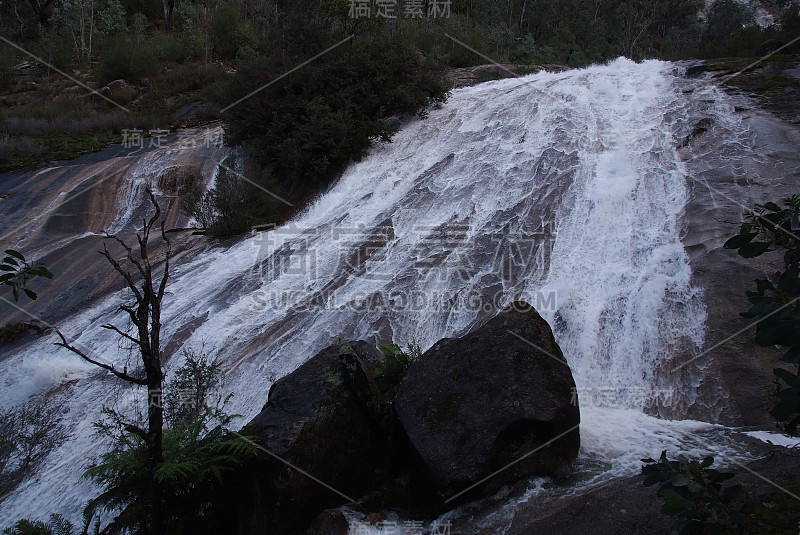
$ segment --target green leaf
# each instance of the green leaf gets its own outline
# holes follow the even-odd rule
[[[34,292],[26,288],[22,288],[23,292],[32,300],[36,300],[37,298],[37,294]]]
[[[738,254],[745,258],[754,258],[759,256],[769,251],[770,244],[765,242],[751,242],[738,250]]]
[[[709,456],[705,458],[704,458],[701,464],[701,468],[706,468],[714,463],[714,458],[713,456]]]
[[[796,364],[800,363],[800,345],[796,345],[791,348],[786,352],[782,358],[783,361],[787,363]]]
[[[23,255],[17,251],[10,249],[8,249],[4,251],[4,253],[10,256],[14,257],[23,262],[25,262],[25,259]]]
[[[764,207],[764,208],[773,212],[781,212],[782,210],[778,205],[773,202],[768,202],[762,206]]]
[[[769,412],[778,422],[784,422],[789,420],[800,412],[800,398],[796,397],[779,403]]]
[[[5,265],[0,265],[0,270],[8,272],[16,272],[17,270],[17,268],[7,265],[3,264]]]
[[[645,478],[643,485],[647,487],[651,486],[662,481],[664,479],[661,474],[657,473],[654,473]]]
[[[757,291],[758,294],[763,295],[766,291],[775,289],[774,284],[770,280],[766,279],[756,279]]]
[[[758,326],[755,342],[762,347],[773,345],[782,345],[783,341],[788,339],[798,327],[797,321],[792,320],[772,320],[769,324],[761,323]]]
[[[658,492],[658,494],[665,499],[665,503],[662,509],[662,513],[667,514],[672,514],[676,512],[687,508],[691,503],[671,489],[663,489]]]
[[[677,474],[671,478],[670,483],[677,487],[687,486],[689,484],[690,480],[688,476],[681,473],[682,474]]]
[[[743,233],[738,235],[734,236],[726,241],[723,246],[726,249],[738,249],[750,243],[759,233]]]
[[[788,385],[793,388],[800,390],[800,377],[792,373],[787,370],[780,368],[775,368],[773,371],[775,375],[784,381]]]
[[[40,266],[41,267],[36,268],[36,275],[40,276],[41,277],[49,279],[53,279],[53,275],[51,271],[44,267]]]

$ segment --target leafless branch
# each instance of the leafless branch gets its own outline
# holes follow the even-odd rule
[[[92,364],[108,371],[117,377],[127,382],[143,386],[148,385],[145,379],[135,377],[118,370],[114,366],[96,360],[90,357],[85,353],[69,343],[64,335],[59,329],[55,329],[56,332],[61,340],[61,342],[54,345],[63,347],[69,350],[79,356],[86,361]]]
[[[122,337],[128,340],[141,347],[140,341],[136,338],[130,335],[111,324],[106,324],[101,327],[103,328],[114,331]]]

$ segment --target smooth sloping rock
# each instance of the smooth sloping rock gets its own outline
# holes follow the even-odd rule
[[[412,447],[424,463],[440,497],[447,498],[528,454],[525,458],[486,481],[464,497],[471,498],[497,490],[500,486],[528,476],[555,474],[577,455],[579,447],[579,408],[573,401],[575,384],[569,367],[553,337],[550,327],[532,307],[519,301],[475,331],[459,339],[445,339],[438,342],[413,364],[401,383],[394,402],[396,413]]]

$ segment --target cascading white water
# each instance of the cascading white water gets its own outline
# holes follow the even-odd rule
[[[693,99],[678,88],[671,64],[651,60],[640,64],[621,59],[608,65],[561,73],[544,73],[457,90],[442,108],[400,130],[392,144],[376,147],[364,161],[351,166],[336,185],[284,228],[259,233],[225,250],[212,250],[174,269],[163,316],[165,344],[190,332],[183,345],[215,354],[226,366],[225,389],[235,395],[229,409],[247,421],[262,408],[271,382],[292,370],[322,348],[342,338],[404,343],[415,340],[425,349],[439,339],[465,333],[515,299],[529,300],[551,323],[586,403],[582,408],[582,457],[608,474],[631,473],[642,456],[657,455],[662,448],[701,448],[686,435],[711,429],[710,424],[661,420],[645,414],[645,407],[665,405],[661,395],[684,396],[683,386],[669,383],[666,369],[677,351],[696,352],[703,340],[704,308],[680,240],[680,217],[687,199],[686,177],[677,150],[677,121],[669,113]],[[4,407],[56,387],[73,437],[44,461],[39,472],[0,505],[0,524],[59,511],[73,517],[96,490],[79,476],[100,447],[90,428],[104,406],[120,398],[115,380],[85,364],[47,339],[32,343],[0,363]],[[92,309],[73,315],[60,328],[109,362],[123,363],[131,357],[101,325],[122,318],[116,311],[121,295],[113,295]],[[166,371],[174,370],[183,358],[177,350]],[[598,395],[613,394],[611,402],[597,403]]]

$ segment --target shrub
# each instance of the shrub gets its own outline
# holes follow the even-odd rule
[[[9,116],[2,122],[0,127],[11,136],[56,134],[60,133],[79,134],[91,132],[119,132],[124,128],[131,128],[131,119],[124,112],[112,112],[108,113],[96,113],[83,117],[57,117],[53,118]],[[26,146],[34,151],[39,143],[34,140],[26,141],[26,136],[7,141],[8,145],[34,143]],[[128,89],[121,89],[122,93]],[[114,92],[112,97],[118,93]]]
[[[212,201],[212,195],[207,195],[203,187],[202,181],[198,180],[189,184],[187,189],[180,198],[180,207],[183,213],[188,217],[194,220],[202,229],[206,229],[210,228],[214,220],[214,211]]]
[[[221,386],[221,363],[212,358],[202,352],[198,353],[191,349],[185,349],[183,353],[186,359],[185,363],[175,372],[175,377],[167,384],[166,393],[164,397],[165,409],[165,417],[168,425],[174,428],[186,425],[198,418],[209,405],[209,397],[213,390]],[[223,401],[219,396],[211,406],[219,408]]]
[[[25,322],[19,322],[10,324],[0,327],[0,345],[10,343],[22,337],[32,326]]]
[[[248,154],[260,165],[271,167],[282,180],[319,187],[325,185],[338,176],[351,161],[361,159],[374,141],[391,141],[394,130],[385,119],[392,116],[415,114],[424,115],[429,104],[442,102],[446,96],[446,86],[435,62],[420,55],[399,37],[379,32],[368,36],[358,37],[286,77],[278,84],[272,84],[229,109],[223,116],[226,126],[226,136],[230,143],[244,145]],[[231,100],[243,97],[272,80],[276,73],[286,72],[309,55],[300,51],[294,56],[277,50],[273,55],[242,64],[232,81]]]
[[[4,529],[2,533],[5,535],[75,535],[74,525],[62,516],[58,514],[51,514],[47,523],[40,521],[33,521],[25,519],[20,520],[11,527]]]
[[[46,149],[44,145],[29,137],[21,137],[11,138],[3,134],[0,138],[0,162],[11,162],[18,158],[36,156],[43,153]]]
[[[239,49],[246,46],[253,48],[257,45],[256,40],[252,33],[244,23],[238,9],[234,5],[224,4],[217,9],[213,16],[212,27],[214,42],[214,49],[217,55],[224,59],[231,59],[235,57]]]
[[[164,461],[155,470],[155,481],[164,488],[162,509],[167,518],[167,532],[173,532],[179,527],[204,524],[203,514],[213,504],[208,501],[214,488],[220,485],[225,474],[234,470],[256,454],[257,447],[252,437],[229,432],[225,429],[233,417],[220,415],[209,409],[198,418],[177,428],[164,430],[163,441]],[[137,434],[123,433],[111,451],[102,455],[100,462],[87,470],[85,476],[100,484],[105,491],[88,503],[84,515],[90,517],[101,511],[120,511],[114,522],[116,529],[137,531],[145,519],[146,499],[150,478],[148,471],[147,450],[145,443]]]
[[[118,79],[123,79],[134,81],[153,76],[159,71],[158,59],[154,50],[148,46],[136,46],[132,40],[125,38],[120,38],[112,41],[106,48],[101,61],[99,77],[102,84]]]
[[[31,52],[41,58],[54,67],[64,71],[68,71],[73,58],[73,44],[70,37],[67,35],[59,33],[54,30],[47,30],[41,34],[38,40],[34,41],[31,46]],[[38,62],[32,62],[37,69],[50,74],[51,68]]]
[[[5,492],[17,484],[29,469],[54,448],[62,443],[68,436],[61,423],[62,418],[57,406],[47,399],[37,399],[0,414],[0,491]]]
[[[770,413],[786,433],[793,436],[800,436],[800,339],[800,249],[800,194],[784,200],[784,209],[772,202],[756,206],[756,210],[747,214],[745,222],[741,225],[739,234],[726,241],[724,248],[736,249],[739,255],[745,258],[754,258],[776,250],[783,251],[784,271],[779,271],[767,278],[756,280],[756,292],[745,292],[752,307],[740,315],[749,319],[758,318],[755,342],[762,347],[778,345],[789,348],[781,360],[794,368],[794,373],[782,368],[775,368],[774,372],[778,380],[777,403]],[[786,388],[782,387],[780,381],[786,384]]]
[[[160,33],[157,33],[148,40],[144,45],[152,50],[158,61],[162,63],[168,62],[181,63],[187,59],[189,52],[184,45],[181,40],[173,38],[172,36]]]
[[[196,90],[202,89],[214,83],[218,80],[227,78],[222,66],[216,64],[204,65],[191,64],[178,65],[174,66],[159,76],[157,82],[159,89],[171,95],[177,95]]]
[[[392,343],[378,346],[384,355],[384,359],[375,367],[374,374],[376,383],[383,394],[386,401],[389,402],[393,399],[402,380],[411,364],[421,356],[421,347],[413,342],[408,344],[406,352],[396,344]]]
[[[659,484],[658,495],[664,499],[663,513],[677,518],[670,532],[685,535],[707,533],[744,533],[751,520],[751,515],[755,508],[752,503],[733,504],[742,492],[742,486],[738,484],[725,486],[724,482],[734,477],[734,473],[722,472],[710,468],[714,461],[713,457],[707,457],[700,462],[681,457],[677,460],[668,460],[664,450],[658,461],[651,459],[643,459],[642,473],[645,477],[644,486]]]
[[[209,230],[211,234],[220,237],[230,236],[246,232],[254,226],[277,222],[279,212],[275,209],[276,199],[268,194],[271,185],[269,172],[264,170],[259,172],[251,167],[246,172],[253,178],[248,178],[234,167],[236,163],[229,157],[223,161],[217,171],[214,187],[204,193],[199,180],[181,199],[181,208],[186,215],[195,219],[202,228]]]

